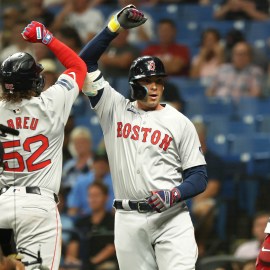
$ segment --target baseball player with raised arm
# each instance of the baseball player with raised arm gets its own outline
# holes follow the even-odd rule
[[[270,270],[270,218],[265,229],[265,233],[267,234],[261,247],[261,249],[258,255],[256,263],[256,270]]]
[[[62,148],[64,136],[64,127],[68,119],[71,108],[82,87],[86,74],[86,65],[76,53],[53,36],[42,23],[33,21],[23,30],[22,35],[26,41],[34,43],[42,43],[52,51],[66,69],[59,77],[56,83],[43,92],[44,80],[42,74],[43,67],[35,61],[30,54],[22,52],[15,53],[7,58],[2,64],[0,70],[0,75],[3,92],[0,98],[0,123],[21,132],[18,136],[8,134],[1,139],[4,150],[4,171],[0,178],[0,228],[13,229],[17,250],[31,254],[37,254],[38,250],[43,260],[42,264],[53,270],[58,270],[60,261],[61,245],[61,223],[57,209],[58,193],[60,185],[62,168]],[[27,266],[32,257],[24,253],[26,269],[30,269],[34,266]]]
[[[191,121],[178,111],[169,105],[160,103],[161,97],[164,90],[164,78],[166,74],[163,64],[159,58],[147,56],[137,58],[131,66],[129,74],[129,82],[133,101],[126,99],[112,88],[98,69],[97,61],[108,45],[117,35],[118,31],[138,26],[147,21],[143,13],[131,5],[124,8],[112,17],[107,26],[92,40],[83,48],[80,55],[87,65],[88,73],[83,89],[84,93],[89,96],[91,107],[96,111],[104,134],[104,138],[109,160],[115,196],[114,206],[116,210],[115,223],[115,243],[117,256],[121,270],[189,270],[194,269],[197,258],[197,247],[194,235],[194,228],[186,205],[184,201],[204,191],[207,185],[206,163],[202,153],[198,136]]]

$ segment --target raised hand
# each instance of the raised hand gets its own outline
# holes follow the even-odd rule
[[[143,12],[138,10],[134,5],[127,5],[127,6],[120,10],[119,12],[112,16],[112,17],[108,24],[108,28],[109,28],[111,32],[117,32],[120,28],[121,27],[125,29],[128,29],[137,27],[145,23],[147,19],[146,17],[145,19]]]
[[[21,34],[24,39],[30,42],[35,43],[42,43],[46,45],[50,43],[52,41],[53,37],[52,33],[41,23],[36,21],[32,21],[31,23],[26,26]]]

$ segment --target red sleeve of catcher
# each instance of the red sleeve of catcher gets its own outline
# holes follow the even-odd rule
[[[67,70],[63,73],[74,78],[78,85],[80,90],[81,90],[84,82],[87,70],[87,68],[85,62],[71,49],[63,43],[54,37],[52,41],[47,45],[50,50],[55,54],[58,59],[63,65]]]
[[[262,245],[257,259],[256,266],[256,270],[265,270],[270,269],[270,235],[268,234],[264,240],[263,244]]]

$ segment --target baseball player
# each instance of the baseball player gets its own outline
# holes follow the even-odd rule
[[[265,238],[260,251],[257,258],[256,265],[256,270],[270,270],[270,220],[269,220],[265,229],[265,233],[267,234]]]
[[[53,52],[66,69],[59,77],[56,83],[47,90],[42,92],[44,80],[41,74],[43,67],[37,63],[30,54],[22,52],[15,53],[7,58],[1,65],[0,74],[3,92],[0,102],[0,123],[21,132],[18,136],[11,135],[1,138],[4,150],[4,171],[0,179],[0,228],[13,230],[17,251],[25,251],[29,254],[41,254],[43,264],[52,270],[58,270],[61,250],[61,224],[57,208],[58,194],[60,184],[62,167],[62,148],[64,136],[64,127],[67,121],[72,105],[79,93],[84,81],[86,73],[86,66],[79,56],[50,33],[43,24],[33,21],[23,30],[22,35],[25,40],[34,43],[42,43]],[[24,259],[27,263],[34,258],[24,253]],[[25,269],[32,269],[31,265]]]
[[[115,196],[114,206],[116,210],[115,223],[115,243],[117,256],[121,270],[188,270],[195,269],[195,264],[197,257],[197,247],[194,236],[194,230],[185,200],[194,196],[204,191],[207,185],[207,179],[206,164],[195,128],[189,119],[168,104],[161,104],[160,100],[164,89],[164,79],[166,75],[163,64],[159,58],[150,56],[140,57],[132,63],[129,73],[129,82],[131,89],[131,96],[133,101],[126,99],[112,88],[98,69],[97,61],[112,39],[116,37],[119,29],[137,27],[146,21],[144,14],[131,5],[124,8],[112,17],[107,26],[91,41],[83,48],[80,55],[87,64],[88,72],[83,90],[85,94],[89,96],[91,106],[96,112],[103,130],[106,149],[108,154]]]

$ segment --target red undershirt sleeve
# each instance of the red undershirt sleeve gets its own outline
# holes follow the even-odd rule
[[[47,46],[56,56],[58,59],[63,65],[67,70],[62,73],[66,74],[74,79],[77,83],[80,90],[81,90],[84,83],[85,78],[87,70],[85,62],[70,48],[60,41],[54,37],[53,39]]]

